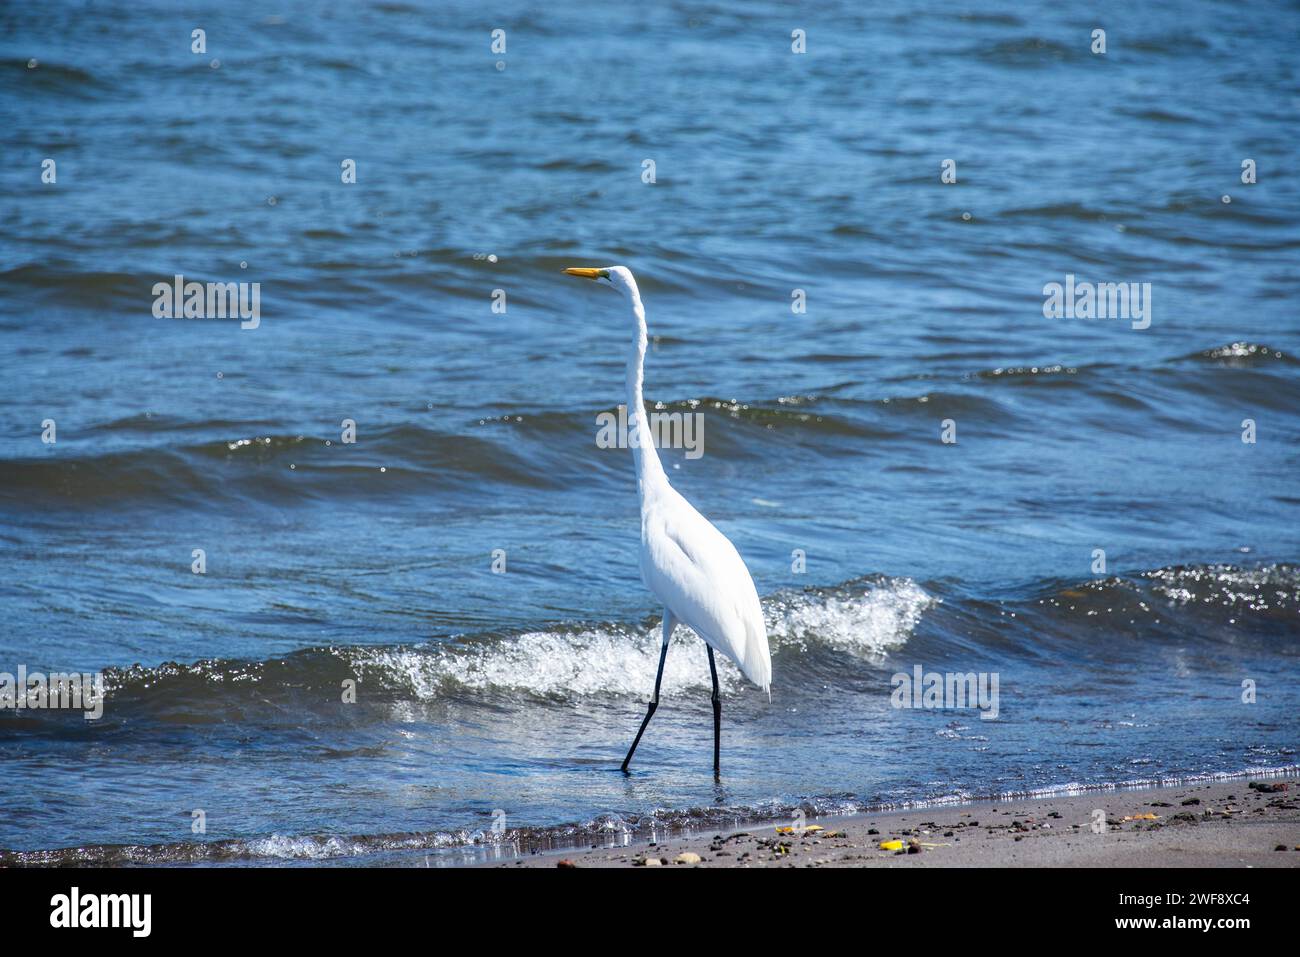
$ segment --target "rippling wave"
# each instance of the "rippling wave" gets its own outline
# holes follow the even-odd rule
[[[998,602],[943,593],[942,586],[878,577],[769,595],[763,600],[774,658],[784,679],[773,692],[781,702],[801,702],[827,681],[855,687],[865,676],[894,668],[900,659],[950,659],[965,653],[998,654],[1006,661],[1054,656],[1060,661],[1114,664],[1151,653],[1159,646],[1231,644],[1299,658],[1300,566],[1208,566],[1160,568],[1137,576],[1100,578],[1069,585],[1040,585]],[[464,635],[436,643],[408,646],[328,646],[259,661],[219,659],[105,670],[105,727],[127,727],[136,719],[205,724],[220,721],[298,722],[298,708],[324,721],[339,720],[336,689],[349,678],[363,685],[368,702],[491,706],[525,696],[537,706],[567,707],[585,696],[641,698],[649,693],[659,653],[659,622],[641,624],[583,623],[520,632]],[[709,688],[700,639],[684,629],[675,641],[664,672],[664,695],[697,695]],[[4,715],[11,731],[87,734],[86,726],[63,715],[34,712]],[[739,672],[727,665],[719,673],[725,695],[744,695],[747,687]]]
[[[597,414],[612,408],[582,412],[511,405],[447,431],[412,423],[371,429],[363,445],[351,448],[337,440],[307,435],[252,431],[267,423],[237,423],[226,420],[182,420],[149,414],[125,417],[96,425],[85,436],[121,450],[0,459],[0,500],[201,502],[231,496],[279,500],[400,490],[467,485],[481,479],[541,489],[558,487],[563,481],[552,467],[537,467],[550,459],[596,455]],[[830,394],[789,395],[761,401],[706,397],[650,403],[649,411],[704,415],[707,454],[722,458],[765,455],[788,436],[811,441],[839,440],[864,445],[894,437],[907,437],[917,414],[938,414],[989,423],[1008,422],[1015,413],[1002,388],[1074,388],[1086,390],[1120,414],[1148,408],[1133,387],[1133,375],[1156,375],[1151,384],[1199,395],[1204,388],[1196,366],[1263,371],[1294,368],[1298,361],[1283,351],[1256,343],[1234,342],[1138,369],[1112,364],[997,367],[956,376],[952,389],[866,399]],[[1288,406],[1300,399],[1300,389],[1292,379],[1276,381],[1250,376],[1220,380],[1220,399]],[[231,478],[256,473],[256,486],[232,485]]]

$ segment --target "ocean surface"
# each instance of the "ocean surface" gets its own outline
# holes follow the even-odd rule
[[[43,3],[0,7],[0,297],[0,671],[101,672],[108,694],[98,721],[74,711],[0,710],[0,863],[458,863],[550,843],[602,841],[815,813],[1293,769],[1300,763],[1300,178],[1300,11],[1294,3],[1105,4],[1088,10],[1032,0],[1011,4],[439,4]],[[681,630],[668,655],[663,700],[626,778],[618,769],[654,683],[660,608],[639,580],[637,501],[630,452],[597,445],[598,417],[621,404],[630,327],[617,296],[560,270],[619,263],[635,271],[649,318],[646,396],[660,410],[701,415],[704,455],[664,450],[670,480],[739,547],[762,595],[773,653],[772,700],[723,664],[723,777],[714,782],[707,659],[700,641]],[[154,284],[186,280],[260,283],[260,321],[156,317]],[[922,671],[997,675],[998,718],[967,708],[894,708],[894,674]],[[1045,285],[1148,282],[1149,322],[1044,316]]]

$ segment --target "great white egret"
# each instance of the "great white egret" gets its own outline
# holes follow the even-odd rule
[[[748,679],[770,694],[771,661],[762,609],[752,578],[733,544],[670,485],[659,459],[649,427],[644,429],[643,368],[647,342],[645,314],[634,277],[625,266],[573,267],[564,271],[619,291],[627,302],[633,327],[633,339],[626,370],[628,436],[635,463],[641,518],[640,568],[644,583],[663,605],[662,640],[653,698],[622,766],[624,773],[658,705],[661,681],[669,643],[677,623],[693,629],[706,643],[713,690],[715,776],[720,773],[720,733],[721,703],[714,653],[715,648],[731,659]]]

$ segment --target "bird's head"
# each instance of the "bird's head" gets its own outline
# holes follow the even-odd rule
[[[566,274],[588,279],[594,281],[600,285],[614,288],[625,296],[634,297],[638,296],[637,286],[630,270],[623,266],[609,266],[596,268],[586,267],[571,267],[564,270]]]

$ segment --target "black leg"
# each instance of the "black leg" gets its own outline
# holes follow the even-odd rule
[[[668,638],[672,628],[666,628],[657,673],[653,698],[649,703],[646,715],[622,764],[622,770],[626,775],[628,772],[628,766],[639,743],[658,705],[662,677],[668,646]]]
[[[713,648],[707,645],[712,684],[712,703],[714,718],[714,763],[715,779],[720,777],[720,732],[721,702]]]

